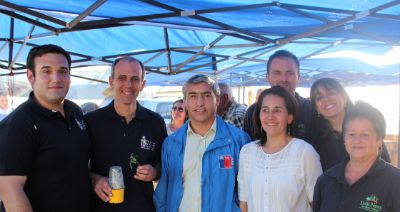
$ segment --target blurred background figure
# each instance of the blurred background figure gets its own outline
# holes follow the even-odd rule
[[[246,113],[247,107],[246,105],[240,104],[236,102],[233,95],[232,90],[230,86],[224,83],[218,83],[220,90],[220,101],[217,110],[217,114],[222,117],[223,120],[228,123],[234,125],[239,129],[243,129],[244,121],[244,117]]]
[[[332,78],[321,78],[313,83],[310,93],[313,115],[312,114],[313,119],[311,129],[311,142],[320,156],[322,168],[325,171],[343,160],[347,155],[347,151],[346,153],[342,133],[342,128],[343,122],[347,113],[353,106],[352,102],[344,88],[338,81]],[[390,157],[385,145],[383,145],[382,158],[386,161],[390,163]]]
[[[343,129],[343,135],[346,152],[350,156],[320,176],[315,187],[314,193],[313,204],[314,211],[381,211],[396,212],[400,211],[400,203],[399,199],[400,193],[400,170],[387,163],[381,159],[380,154],[386,133],[386,125],[385,120],[381,112],[367,103],[360,102],[355,104],[347,113],[344,120]]]
[[[10,113],[9,102],[9,96],[7,91],[3,90],[4,91],[0,91],[0,121],[4,118]]]
[[[84,115],[90,112],[98,109],[99,107],[96,103],[92,102],[88,102],[83,104],[79,107],[81,108]]]
[[[187,113],[186,109],[183,104],[183,100],[181,99],[174,101],[173,106],[171,112],[171,121],[168,125],[167,123],[167,134],[170,135],[180,128],[184,123],[187,119]]]
[[[260,95],[264,89],[262,88],[261,88],[257,90],[256,93],[256,102],[257,102]]]

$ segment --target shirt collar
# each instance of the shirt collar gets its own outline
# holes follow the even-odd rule
[[[328,172],[329,175],[335,178],[339,181],[344,184],[347,184],[347,180],[346,180],[344,175],[346,166],[350,159],[348,155],[343,161],[329,171]],[[379,156],[375,161],[374,163],[364,176],[362,176],[359,180],[363,178],[375,175],[377,173],[383,169],[387,166],[387,162],[383,161]]]
[[[59,114],[59,111],[56,111],[48,109],[40,105],[35,98],[34,93],[32,90],[29,95],[28,102],[31,106],[32,104],[33,109],[41,113],[46,116],[53,116]],[[64,110],[65,118],[71,116],[73,112],[71,107],[71,103],[69,100],[65,99],[64,100],[63,106]]]
[[[207,137],[210,133],[214,133],[216,132],[217,122],[215,117],[214,120],[214,121],[212,125],[209,129],[205,134],[206,135],[202,136],[194,132],[192,128],[191,127],[190,122],[189,120],[188,126],[187,135],[192,134],[197,135],[203,137]]]
[[[113,99],[105,108],[110,118],[115,119],[117,119],[124,118],[118,114],[115,109],[114,105],[114,101]],[[137,102],[136,101],[137,107],[137,108],[134,120],[135,119],[143,119],[147,118],[148,113],[147,115],[146,109]]]

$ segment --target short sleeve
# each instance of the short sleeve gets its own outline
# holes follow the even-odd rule
[[[313,202],[313,194],[315,185],[318,178],[322,173],[322,168],[320,162],[319,156],[318,154],[311,145],[307,144],[304,154],[304,171],[306,187],[307,199],[308,197],[309,202]]]
[[[26,176],[30,173],[32,164],[32,159],[34,155],[35,149],[34,137],[36,128],[33,123],[31,127],[27,121],[23,121],[19,123],[15,123],[15,119],[11,118],[0,124],[0,175],[13,175]]]
[[[246,162],[248,161],[249,154],[248,156],[248,145],[246,145],[241,149],[239,157],[239,168],[237,180],[238,182],[238,196],[240,201],[247,202],[248,198],[248,193],[247,195],[248,187],[246,180],[246,176],[248,175],[248,169],[247,171],[248,165]]]
[[[317,180],[316,184],[314,188],[313,199],[312,203],[313,211],[319,211],[321,206],[321,196],[320,187],[322,176],[320,176]]]

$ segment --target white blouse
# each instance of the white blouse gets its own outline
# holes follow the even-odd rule
[[[313,196],[313,191],[317,178],[322,174],[322,170],[318,154],[311,145],[300,139],[294,138],[279,152],[268,154],[264,152],[258,140],[245,145],[240,152],[238,180],[239,200],[247,203],[249,212],[294,212],[305,212],[312,211],[311,204]]]

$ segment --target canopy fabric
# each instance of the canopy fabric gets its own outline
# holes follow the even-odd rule
[[[400,69],[400,0],[346,0],[313,1],[285,0],[280,2],[260,0],[245,1],[241,0],[158,0],[70,0],[62,1],[38,0],[34,1],[18,0],[0,1],[0,64],[1,70],[0,75],[5,76],[25,71],[25,59],[32,46],[50,43],[62,46],[73,55],[73,67],[80,67],[98,65],[110,65],[117,56],[131,55],[143,61],[148,72],[147,85],[180,85],[193,74],[202,73],[212,75],[219,80],[228,82],[234,85],[254,85],[265,84],[265,67],[269,56],[278,49],[286,49],[297,55],[301,62],[301,86],[308,86],[314,79],[325,76],[336,77],[347,83],[390,84],[399,83]],[[73,74],[86,78],[93,78],[106,82],[106,74],[89,75],[84,70]]]

